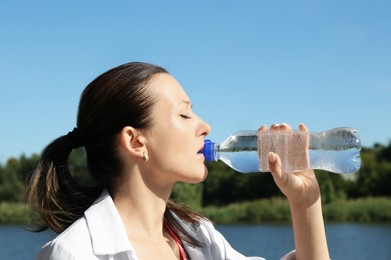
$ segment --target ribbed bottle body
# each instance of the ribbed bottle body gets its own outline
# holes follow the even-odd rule
[[[336,173],[352,173],[356,171],[360,168],[361,162],[360,154],[361,148],[361,143],[357,130],[350,128],[344,127],[342,128],[336,128],[321,132],[310,133],[301,131],[291,131],[259,133],[256,131],[248,130],[240,131],[230,136],[220,144],[214,144],[212,151],[213,155],[210,160],[221,160],[237,171],[245,173],[256,172],[260,171],[265,172],[269,171],[269,167],[267,157],[269,152],[276,153],[281,157],[283,171],[292,172],[308,169],[320,169]]]

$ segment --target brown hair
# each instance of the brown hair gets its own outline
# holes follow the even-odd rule
[[[164,68],[150,64],[138,62],[132,62],[114,68],[100,75],[85,88],[80,99],[76,130],[55,140],[44,149],[39,163],[28,182],[26,197],[27,203],[37,212],[44,223],[44,228],[50,228],[59,234],[84,214],[85,210],[96,200],[104,188],[109,188],[120,171],[122,166],[116,150],[116,141],[119,133],[126,125],[141,129],[150,127],[152,122],[151,115],[152,107],[156,102],[146,86],[148,82],[155,74],[168,73]],[[181,239],[195,246],[202,246],[200,242],[186,232],[173,217],[172,212],[182,219],[197,226],[202,216],[183,206],[169,200],[165,214],[165,219]],[[80,185],[74,181],[68,167],[68,158],[75,145],[75,134],[86,150],[88,170],[95,182],[88,187]]]

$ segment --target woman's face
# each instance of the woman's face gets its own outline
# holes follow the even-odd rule
[[[149,158],[147,162],[149,169],[159,174],[153,178],[161,178],[171,183],[179,181],[190,183],[196,183],[205,179],[207,175],[207,170],[204,164],[204,157],[200,152],[204,144],[204,138],[210,131],[210,126],[197,116],[192,110],[192,105],[189,98],[181,86],[170,74],[156,74],[148,84],[155,96],[156,102],[152,111],[152,126],[146,131],[147,142],[147,146]]]

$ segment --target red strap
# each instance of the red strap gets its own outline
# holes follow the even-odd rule
[[[166,222],[167,221],[164,221],[164,225],[165,227],[168,231],[176,243],[178,247],[180,254],[180,260],[187,260],[187,256],[182,246],[182,244],[178,237],[176,235]]]

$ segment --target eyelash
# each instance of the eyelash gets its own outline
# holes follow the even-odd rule
[[[187,115],[183,114],[180,115],[180,116],[185,119],[191,119],[191,117]]]

